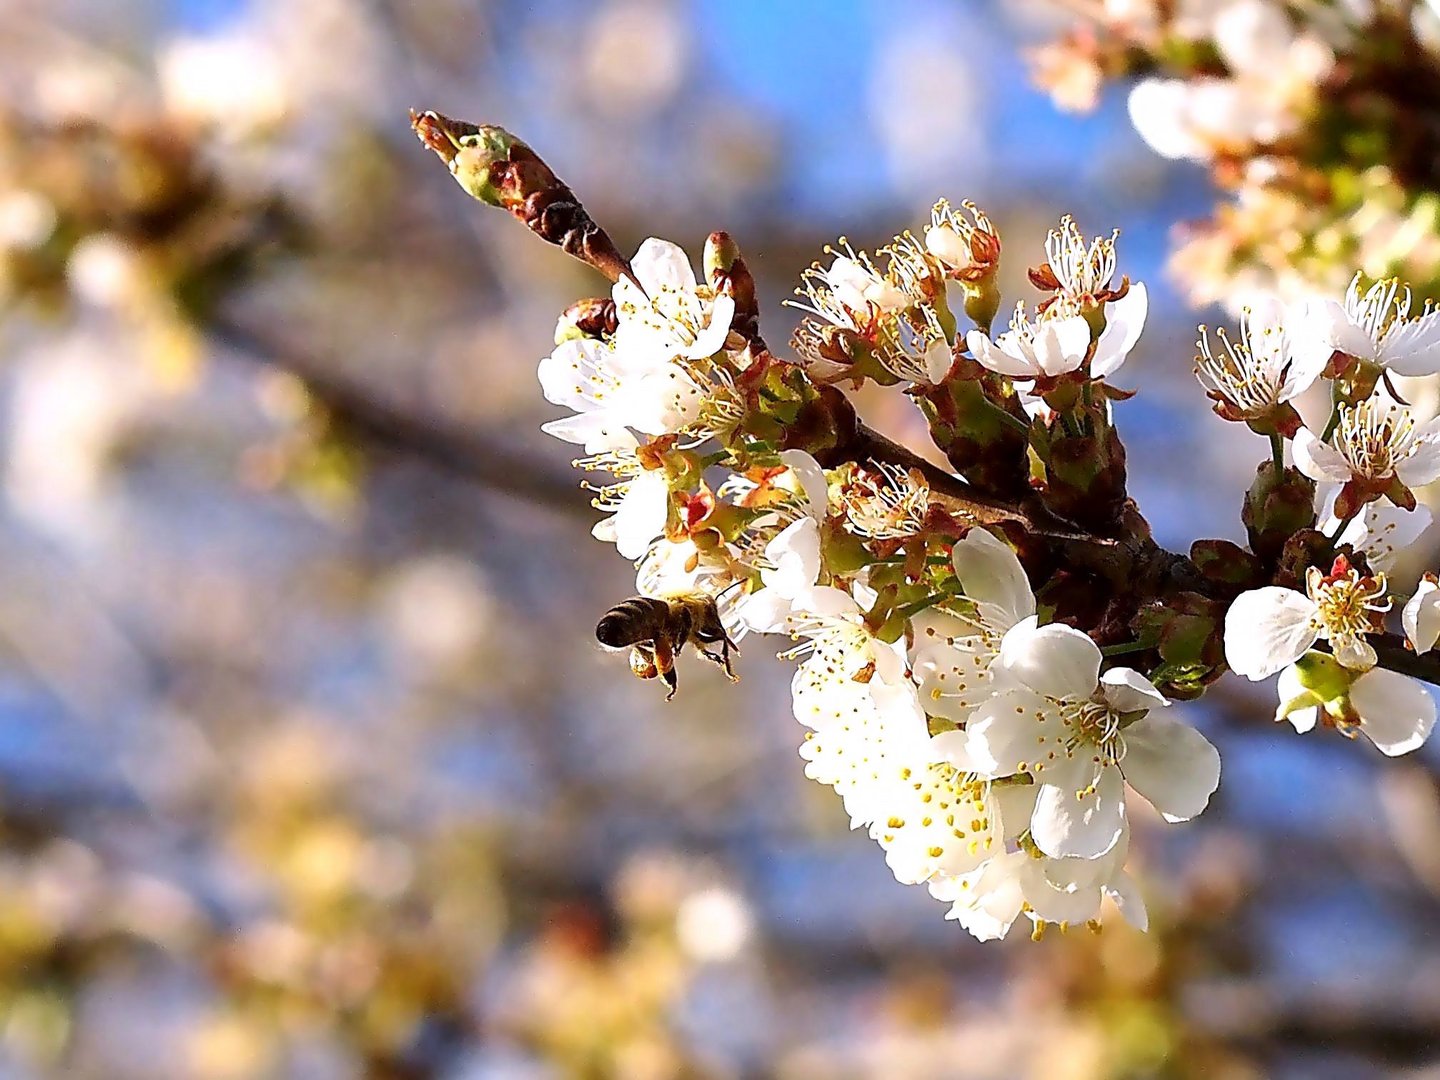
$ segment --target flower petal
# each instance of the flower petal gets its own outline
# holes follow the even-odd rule
[[[1121,869],[1110,882],[1102,886],[1104,893],[1112,899],[1124,919],[1137,929],[1143,932],[1148,930],[1148,914],[1143,897],[1134,879]]]
[[[1089,325],[1081,315],[1042,320],[1034,339],[1035,354],[1040,370],[1046,375],[1058,375],[1078,369],[1083,362],[1089,347],[1091,331]]]
[[[1124,786],[1117,768],[1103,768],[1094,792],[1080,797],[1073,784],[1041,783],[1031,823],[1031,837],[1041,851],[1056,858],[1071,856],[1088,859],[1098,858],[1111,850],[1119,840],[1125,826]]]
[[[1440,638],[1440,585],[1430,578],[1422,578],[1415,593],[1402,610],[1402,622],[1406,636],[1418,656],[1431,650]]]
[[[1122,365],[1137,342],[1143,330],[1148,309],[1148,293],[1143,283],[1133,283],[1124,297],[1109,304],[1106,309],[1106,327],[1097,343],[1095,354],[1091,361],[1090,372],[1093,378],[1104,378],[1114,373]]]
[[[1318,722],[1321,700],[1303,685],[1298,669],[1292,665],[1281,671],[1277,686],[1279,701],[1275,717],[1275,721],[1288,720],[1297,732],[1303,734],[1313,730]]]
[[[1403,376],[1427,376],[1440,372],[1440,311],[1434,310],[1394,327],[1384,339],[1385,366]]]
[[[697,336],[696,340],[686,351],[686,356],[691,359],[705,359],[721,351],[729,334],[735,311],[735,300],[725,293],[715,297],[711,310],[709,323]]]
[[[1319,439],[1307,427],[1301,427],[1294,437],[1292,445],[1296,466],[1307,476],[1316,480],[1326,480],[1342,483],[1352,479],[1352,470],[1347,460],[1337,450]]]
[[[1316,640],[1317,632],[1310,621],[1316,610],[1314,602],[1298,591],[1271,586],[1243,593],[1231,604],[1225,619],[1225,647],[1226,661],[1233,671],[1253,681],[1260,681],[1280,671],[1303,655]]]
[[[1126,751],[1121,766],[1129,784],[1171,822],[1189,820],[1204,810],[1220,779],[1220,757],[1214,746],[1195,729],[1164,714],[1151,713],[1124,730]]]
[[[1036,627],[1036,616],[1029,616],[1005,634],[996,664],[999,673],[1045,696],[1054,698],[1089,697],[1097,688],[1101,656],[1098,646],[1084,633],[1062,624]]]
[[[1003,632],[1022,620],[1035,614],[1035,599],[1025,572],[1013,550],[1005,543],[986,530],[977,526],[954,545],[952,557],[955,572],[965,590],[965,595],[979,604],[991,607],[997,619],[985,619],[990,626]]]
[[[1167,707],[1170,703],[1147,678],[1132,669],[1125,667],[1117,667],[1104,672],[1100,677],[1100,684],[1106,701],[1116,712],[1133,712]]]
[[[672,242],[652,237],[643,242],[631,261],[631,267],[636,277],[652,299],[666,288],[679,291],[690,291],[696,287],[696,279],[688,257],[680,247]]]
[[[624,558],[637,559],[643,555],[653,539],[664,531],[669,507],[669,486],[663,470],[644,471],[632,481],[614,517],[617,549]]]
[[[970,330],[966,337],[966,343],[976,361],[989,370],[1006,376],[1034,378],[1038,374],[1036,366],[1014,356],[991,341],[989,337],[979,330]]]
[[[1433,729],[1436,718],[1435,702],[1427,688],[1417,680],[1387,669],[1374,668],[1356,680],[1350,689],[1349,700],[1361,718],[1360,729],[1386,756],[1397,756],[1415,750],[1424,743]]]
[[[976,706],[965,727],[965,757],[974,771],[993,777],[1009,776],[1019,772],[1021,768],[1042,758],[1058,737],[1058,721],[1053,718],[1053,706],[1048,700],[1025,688],[1014,688],[983,701]]]

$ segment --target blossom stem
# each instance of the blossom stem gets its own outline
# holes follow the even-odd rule
[[[1282,436],[1277,432],[1270,435],[1272,458],[1277,476],[1282,475],[1284,468],[1284,442]]]
[[[1341,417],[1340,407],[1341,393],[1338,381],[1332,385],[1332,411],[1321,438],[1321,442],[1328,442],[1338,425]]]
[[[1101,654],[1106,657],[1125,655],[1146,651],[1155,647],[1154,641],[1138,640],[1133,642],[1115,644],[1101,647]]]

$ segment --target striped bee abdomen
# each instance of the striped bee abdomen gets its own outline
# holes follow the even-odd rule
[[[605,614],[596,626],[596,637],[601,644],[611,648],[622,648],[653,639],[662,632],[670,614],[669,606],[665,601],[647,597],[633,597],[617,605]]]

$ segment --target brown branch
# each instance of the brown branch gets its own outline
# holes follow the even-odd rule
[[[322,362],[276,346],[242,324],[222,315],[206,324],[211,337],[238,357],[254,363],[270,365],[299,379],[311,395],[337,419],[376,444],[424,462],[436,468],[536,506],[581,516],[589,513],[587,501],[573,476],[536,463],[532,455],[517,452],[500,441],[434,417],[417,417],[353,381],[340,377]]]

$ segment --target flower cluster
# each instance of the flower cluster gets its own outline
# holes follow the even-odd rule
[[[1221,301],[1236,309],[1258,288],[1297,298],[1315,289],[1338,289],[1355,265],[1374,276],[1403,275],[1433,291],[1440,283],[1440,203],[1436,203],[1435,136],[1426,123],[1440,71],[1440,15],[1433,4],[1361,3],[1295,5],[1273,0],[1109,0],[1087,6],[1084,20],[1061,39],[1035,51],[1036,74],[1062,108],[1092,108],[1106,79],[1130,79],[1129,113],[1136,130],[1156,154],[1206,165],[1227,198],[1201,227],[1190,229],[1175,256],[1175,266],[1197,303]]]
[[[1171,704],[1198,697],[1228,669],[1255,680],[1280,674],[1280,712],[1298,727],[1363,732],[1389,755],[1416,748],[1433,727],[1435,708],[1421,683],[1385,663],[1404,639],[1386,632],[1393,559],[1429,523],[1411,488],[1440,477],[1440,422],[1422,420],[1396,393],[1391,376],[1440,373],[1440,318],[1396,282],[1354,283],[1342,302],[1258,302],[1244,311],[1237,333],[1201,331],[1196,374],[1219,415],[1267,438],[1272,449],[1242,507],[1250,549],[1222,540],[1197,541],[1187,557],[1162,550],[1126,490],[1126,454],[1112,421],[1112,406],[1132,394],[1109,383],[1137,345],[1147,313],[1147,289],[1121,273],[1115,235],[1088,236],[1067,216],[1049,234],[1028,279],[1039,293],[998,334],[1000,232],[974,204],[938,203],[920,235],[904,232],[872,256],[843,240],[803,274],[793,360],[772,353],[760,334],[753,278],[728,234],[710,234],[700,276],[679,246],[651,238],[626,261],[555,175],[509,134],[424,114],[416,126],[472,196],[508,208],[534,231],[612,276],[612,296],[579,302],[563,315],[539,376],[547,399],[571,411],[544,429],[585,449],[578,466],[610,477],[593,486],[604,517],[594,532],[636,563],[639,597],[609,612],[596,634],[607,648],[631,648],[634,674],[676,684],[673,659],[687,644],[729,669],[727,648],[743,634],[785,634],[806,776],[838,793],[853,825],[879,844],[897,881],[925,885],[976,938],[1001,938],[1024,916],[1038,937],[1048,925],[1099,924],[1106,897],[1130,923],[1146,925],[1145,904],[1126,870],[1135,794],[1171,823],[1201,814],[1221,781],[1219,753]],[[919,410],[950,472],[864,427],[844,391],[867,383],[899,387]],[[1421,658],[1440,640],[1440,578],[1427,577],[1403,608],[1404,631]],[[1326,416],[1305,401],[1327,391]]]
[[[1202,335],[1196,373],[1222,417],[1246,423],[1272,439],[1273,460],[1258,479],[1251,501],[1285,489],[1302,500],[1300,527],[1283,540],[1293,551],[1282,558],[1274,576],[1285,582],[1248,589],[1235,598],[1226,616],[1225,649],[1230,669],[1256,682],[1280,673],[1278,719],[1288,719],[1302,732],[1322,722],[1347,734],[1364,733],[1387,755],[1403,754],[1422,745],[1436,723],[1435,703],[1418,681],[1380,666],[1375,642],[1393,605],[1387,574],[1398,550],[1415,541],[1432,520],[1411,490],[1440,478],[1440,420],[1423,421],[1398,395],[1389,374],[1434,375],[1440,372],[1440,315],[1429,307],[1413,315],[1410,289],[1394,279],[1374,283],[1363,293],[1358,275],[1341,301],[1325,300],[1285,308],[1272,300],[1245,312],[1237,339],[1221,336],[1224,348],[1218,356]],[[1405,608],[1404,628],[1411,649],[1423,653],[1433,647],[1431,586],[1427,578]],[[1330,403],[1317,430],[1303,424],[1291,401],[1316,385],[1327,388]],[[1264,523],[1256,521],[1251,537],[1264,547]],[[1294,466],[1284,466],[1284,441],[1291,440]]]

